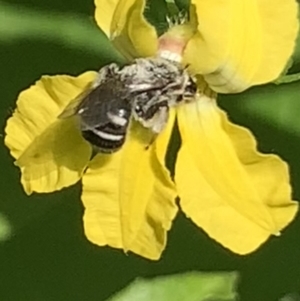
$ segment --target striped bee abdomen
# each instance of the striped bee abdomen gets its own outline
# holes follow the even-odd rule
[[[115,109],[114,112],[107,112],[108,122],[92,128],[86,129],[88,128],[82,129],[82,134],[84,139],[91,143],[99,151],[105,153],[111,153],[116,151],[121,148],[125,141],[126,134],[131,114],[131,110],[126,110],[124,107],[120,109]]]
[[[90,143],[101,152],[106,153],[111,153],[116,151],[121,148],[125,141],[126,131],[123,131],[117,134],[112,134],[108,133],[108,126],[105,127],[107,128],[99,127],[95,128],[92,130],[86,130],[82,131],[82,135],[84,139],[88,141]],[[109,124],[109,126],[114,126],[111,124]]]

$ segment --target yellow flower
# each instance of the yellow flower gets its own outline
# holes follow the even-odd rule
[[[26,192],[51,192],[71,185],[82,179],[82,200],[85,206],[84,223],[85,233],[89,240],[98,245],[107,245],[136,253],[149,259],[158,259],[166,244],[166,235],[178,210],[175,198],[179,196],[181,209],[197,225],[205,230],[209,236],[237,254],[246,254],[256,249],[273,234],[277,235],[294,217],[297,211],[297,203],[291,200],[288,167],[278,156],[257,153],[255,140],[248,130],[229,122],[225,113],[218,108],[216,102],[216,92],[228,93],[242,91],[251,86],[268,82],[279,76],[293,50],[298,28],[296,1],[290,0],[191,0],[190,25],[168,33],[174,38],[187,42],[183,57],[184,63],[189,64],[190,72],[198,75],[200,96],[195,102],[183,105],[172,111],[167,126],[149,149],[144,149],[150,134],[135,122],[129,131],[125,145],[121,150],[111,155],[98,154],[91,160],[91,147],[81,136],[73,118],[62,120],[57,118],[71,100],[83,91],[95,78],[97,72],[87,72],[77,77],[66,76],[44,77],[33,86],[21,93],[17,102],[17,108],[7,124],[5,141],[22,172],[21,180]],[[145,57],[154,55],[160,42],[154,29],[143,17],[144,0],[96,0],[96,20],[99,26],[128,59],[135,57]],[[176,158],[174,182],[165,166],[165,157],[176,117],[181,138],[181,146]]]

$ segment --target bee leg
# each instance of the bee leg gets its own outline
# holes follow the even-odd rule
[[[157,111],[150,120],[148,120],[143,124],[146,128],[150,128],[153,134],[148,144],[146,145],[145,150],[147,150],[152,146],[156,139],[158,135],[164,128],[168,120],[169,114],[169,107],[167,106],[162,106],[157,109]]]
[[[187,93],[186,95],[185,93],[182,97],[182,101],[184,101],[184,103],[190,103],[194,101],[195,99],[195,97],[196,93],[192,94]]]
[[[169,108],[167,105],[163,105],[161,106],[157,106],[155,112],[150,119],[145,119],[143,123],[144,127],[149,128],[151,129],[153,133],[158,134],[163,130],[168,120],[169,112]]]

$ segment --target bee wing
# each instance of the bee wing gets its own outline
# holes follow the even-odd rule
[[[84,97],[77,108],[77,115],[80,115],[82,128],[90,129],[104,125],[113,122],[120,117],[126,120],[130,117],[132,107],[130,100],[130,94],[124,87],[123,83],[115,80],[111,80],[103,83],[97,87],[93,89]]]
[[[92,83],[88,84],[87,88],[74,99],[70,102],[64,110],[58,117],[58,118],[62,119],[70,117],[75,115],[78,113],[78,109],[80,105],[88,96],[92,91],[96,89],[102,84],[106,81],[114,77],[117,73],[119,69],[119,67],[114,63],[108,65],[103,67],[100,69],[96,78]]]
[[[112,99],[108,98],[105,94],[101,93],[101,89],[95,89],[89,93],[79,105],[78,114],[81,118],[82,127],[88,129],[100,126],[106,124],[110,122],[108,115],[108,113],[111,109],[112,103]]]
[[[92,91],[93,89],[94,88],[90,85],[87,89],[78,95],[77,97],[70,101],[70,102],[65,108],[62,113],[58,116],[59,119],[63,119],[68,118],[77,114],[78,110],[79,107],[82,102]]]

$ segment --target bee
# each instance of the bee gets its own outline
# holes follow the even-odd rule
[[[75,115],[79,117],[79,122],[82,135],[97,151],[104,153],[112,153],[120,149],[125,141],[128,128],[131,118],[136,120],[156,134],[160,133],[163,129],[168,119],[169,108],[177,105],[185,100],[194,96],[197,88],[194,80],[188,75],[187,71],[178,64],[162,58],[146,58],[142,59],[137,59],[132,63],[123,67],[119,67],[114,63],[101,68],[96,79],[86,91],[71,102],[59,117],[64,118]]]
[[[169,109],[182,103],[192,100],[196,94],[197,90],[197,86],[195,80],[187,73],[186,69],[182,68],[179,63],[161,58],[150,59],[149,58],[146,63],[151,65],[150,71],[148,72],[146,77],[142,80],[144,84],[148,84],[150,88],[143,92],[139,93],[134,97],[132,109],[133,118],[141,123],[144,127],[149,128],[156,134],[159,134],[163,129],[168,120]]]

